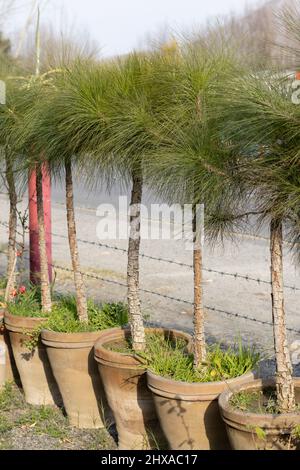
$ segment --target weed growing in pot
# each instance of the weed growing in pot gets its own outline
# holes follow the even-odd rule
[[[153,335],[148,337],[146,354],[145,352],[144,356],[148,364],[149,369],[158,375],[178,381],[191,383],[223,381],[239,377],[254,369],[260,360],[260,354],[252,347],[243,346],[241,343],[223,350],[220,345],[209,346],[208,350],[206,363],[201,365],[198,369],[194,369],[194,359],[193,354],[189,354],[186,349],[186,344],[179,340],[170,341],[159,335]]]
[[[261,391],[243,391],[235,394],[231,397],[230,402],[231,406],[241,411],[246,412],[250,412],[260,414],[266,414],[279,415],[281,412],[277,400],[276,391],[274,387],[269,387]],[[300,411],[300,404],[296,404],[296,411]]]

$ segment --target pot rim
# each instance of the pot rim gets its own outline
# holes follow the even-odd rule
[[[189,382],[176,380],[169,378],[167,378],[155,373],[149,369],[148,368],[147,373],[152,379],[159,381],[161,381],[166,384],[168,383],[177,384],[184,386],[188,385],[196,388],[197,387],[207,385],[213,385],[220,386],[224,384],[229,384],[236,380],[237,379],[244,377],[251,376],[253,377],[253,372],[249,371],[240,376],[236,377],[226,380],[221,381],[201,382]]]
[[[114,328],[106,330],[103,330],[102,334],[97,341],[94,348],[94,356],[96,361],[101,364],[119,364],[131,366],[137,366],[140,368],[144,365],[142,360],[136,353],[123,353],[109,350],[104,347],[104,345],[119,339],[125,338],[131,335],[131,330],[127,327],[125,328]],[[188,344],[191,342],[191,336],[187,333],[175,329],[167,328],[150,327],[145,329],[146,331],[171,333],[183,338],[186,339]],[[109,336],[106,338],[102,338],[102,336]]]
[[[26,317],[14,315],[9,313],[10,312],[5,311],[4,316],[4,323],[8,331],[19,333],[24,333],[24,330],[34,330],[38,326],[42,324],[47,321],[47,317]]]
[[[262,378],[243,383],[223,392],[219,398],[219,405],[223,416],[231,421],[238,422],[243,421],[248,418],[251,419],[262,419],[266,421],[266,427],[275,421],[286,419],[290,421],[291,418],[296,417],[300,420],[300,411],[298,412],[276,414],[266,413],[258,413],[247,411],[243,411],[235,408],[228,402],[233,395],[245,390],[262,390],[276,384],[276,378],[260,379]],[[300,378],[294,376],[293,380],[295,386],[300,388]]]
[[[223,391],[226,386],[234,385],[238,381],[246,382],[255,377],[251,371],[241,376],[226,381],[210,382],[202,382],[194,383],[174,380],[163,377],[154,373],[147,369],[147,380],[149,389],[155,394],[162,397],[187,401],[215,401]]]
[[[47,346],[59,349],[67,349],[82,348],[93,347],[98,338],[102,331],[82,332],[72,332],[68,333],[62,332],[57,332],[47,329],[43,329],[41,332],[42,343]],[[69,347],[67,346],[69,343]]]

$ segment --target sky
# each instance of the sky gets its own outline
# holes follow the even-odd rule
[[[168,27],[175,31],[194,31],[208,20],[216,16],[221,16],[234,12],[241,13],[248,6],[254,6],[263,2],[258,0],[39,0],[41,4],[42,22],[47,24],[51,23],[56,25],[56,29],[68,29],[80,35],[87,32],[91,39],[97,42],[101,50],[101,55],[106,56],[126,53],[135,48],[141,46],[149,35],[160,33]],[[16,0],[20,7],[16,9],[13,16],[6,26],[6,30],[10,33],[16,30],[24,29],[26,24],[30,24],[29,17],[32,21],[32,11],[37,0]],[[26,32],[30,31],[29,26]]]

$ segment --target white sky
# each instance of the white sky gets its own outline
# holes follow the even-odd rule
[[[177,31],[183,31],[195,30],[200,25],[212,17],[225,15],[231,12],[242,12],[247,5],[252,6],[262,2],[258,0],[40,0],[42,11],[42,17],[43,23],[54,23],[58,29],[62,27],[81,32],[87,32],[99,45],[104,56],[125,53],[140,45],[147,35],[162,31],[166,26]],[[10,33],[24,27],[29,16],[32,6],[37,0],[17,0],[21,8],[17,10],[14,16],[6,26],[6,31]]]

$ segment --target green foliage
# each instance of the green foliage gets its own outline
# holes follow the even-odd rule
[[[300,439],[300,425],[296,425],[298,426],[295,426],[292,432],[292,437],[297,440],[299,441]]]
[[[272,388],[267,388],[262,391],[242,391],[238,393],[233,395],[230,400],[231,406],[244,412],[251,412],[261,414],[269,414],[276,415],[280,414],[280,409],[277,401],[276,390]],[[296,410],[300,410],[300,404],[297,403]]]
[[[259,440],[265,441],[266,439],[266,432],[261,428],[260,427],[256,427],[255,430],[255,432]]]
[[[8,311],[10,314],[22,317],[41,318],[47,316],[41,311],[40,294],[40,290],[35,287],[29,287],[24,294],[19,294],[13,301],[8,303],[7,306]]]
[[[5,416],[1,415],[0,416],[0,436],[8,432],[13,428],[12,424]]]
[[[78,318],[77,311],[76,298],[72,296],[60,296],[55,299],[52,308],[52,312],[47,316],[47,320],[39,325],[34,331],[23,331],[24,335],[27,337],[23,344],[29,351],[33,351],[36,347],[38,343],[42,329],[47,329],[61,333],[73,333],[94,332],[117,327],[122,327],[128,324],[128,311],[127,306],[121,303],[105,303],[101,305],[97,305],[91,300],[88,301],[88,323],[80,322]],[[24,316],[31,316],[27,313],[31,310],[25,308],[30,302],[23,299],[21,303],[22,307],[20,311]],[[36,308],[35,302],[39,302],[32,293],[27,295]],[[40,310],[35,311],[35,308],[32,308],[31,312],[36,313],[35,317],[40,317]],[[18,306],[16,303],[12,310],[18,314]]]
[[[7,280],[6,277],[0,277],[0,289],[5,289],[7,284]]]
[[[0,414],[3,412],[9,411],[15,408],[23,408],[25,403],[24,399],[23,398],[18,392],[14,384],[8,382],[8,383],[5,384],[3,388],[0,392]]]
[[[198,370],[194,370],[193,355],[188,353],[186,349],[186,344],[182,340],[176,341],[165,340],[164,336],[152,335],[147,340],[147,350],[144,356],[150,370],[159,375],[170,378],[177,381],[183,381],[192,383],[205,382],[212,382],[226,380],[240,376],[254,369],[257,365],[260,359],[260,354],[256,352],[254,348],[246,347],[239,344],[238,347],[230,347],[226,350],[221,349],[220,345],[215,345],[208,348],[207,363],[202,365]]]
[[[61,297],[54,303],[52,312],[47,322],[43,327],[53,331],[67,333],[100,331],[111,328],[125,326],[128,322],[128,315],[127,308],[124,304],[119,303],[96,305],[93,301],[89,300],[88,303],[88,313],[89,321],[87,324],[79,321],[77,316],[76,299],[70,296],[71,297]]]

